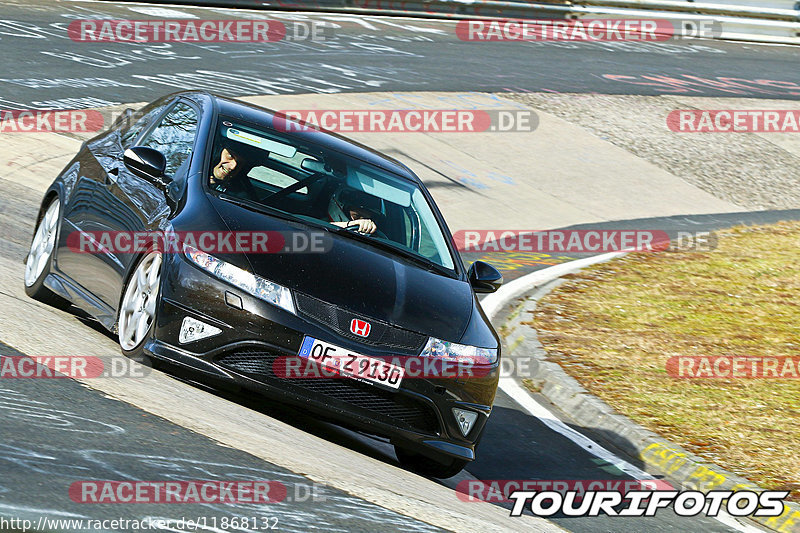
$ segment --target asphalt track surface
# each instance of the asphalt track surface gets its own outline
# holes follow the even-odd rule
[[[330,24],[333,35],[323,41],[299,41],[255,44],[154,43],[143,45],[73,42],[65,31],[71,21],[90,18],[133,19],[193,17],[197,19],[248,17],[254,12],[77,1],[7,0],[1,8],[0,104],[4,109],[90,107],[152,100],[163,94],[181,89],[206,88],[228,95],[388,91],[538,91],[621,94],[772,97],[794,99],[800,97],[800,70],[791,67],[798,59],[796,47],[689,40],[661,43],[606,42],[602,43],[533,42],[480,43],[459,41],[452,22],[337,15],[296,16],[276,13],[286,23],[315,21]]]
[[[796,48],[689,40],[658,48],[652,45],[543,43],[478,45],[460,42],[452,35],[452,23],[390,18],[309,15],[339,25],[336,43],[280,43],[256,50],[254,45],[231,46],[179,44],[140,46],[74,43],[64,36],[67,22],[80,18],[148,18],[147,6],[86,2],[12,2],[0,6],[0,107],[7,109],[92,107],[149,100],[181,88],[207,88],[228,96],[346,91],[541,91],[797,98],[800,94],[800,76]],[[317,497],[309,496],[309,480],[236,449],[223,447],[212,440],[67,379],[61,380],[3,380],[0,390],[0,517],[141,517],[244,516],[254,509],[243,506],[111,506],[78,504],[70,500],[65,489],[75,479],[266,479],[283,481],[290,489],[287,500],[268,509],[284,531],[433,531],[437,528],[325,486],[314,487]],[[628,479],[616,466],[597,458],[523,411],[513,400],[500,391],[477,460],[468,467],[469,476],[481,479]],[[309,418],[301,412],[269,402],[210,391],[341,445],[392,464],[397,464],[389,444]],[[0,176],[0,255],[20,265],[25,256],[39,199]],[[732,531],[728,526],[707,517],[679,518],[666,509],[654,518],[554,518],[555,523],[571,531]],[[795,211],[655,218],[645,226],[674,232],[688,228],[710,230],[737,224],[800,218]],[[175,7],[169,9],[203,18],[232,18],[236,13]],[[97,326],[76,312],[75,334]],[[0,330],[0,355],[23,355],[5,344]],[[616,228],[643,227],[643,220],[609,224]],[[602,435],[589,435],[602,443]]]

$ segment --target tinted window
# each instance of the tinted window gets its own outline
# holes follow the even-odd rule
[[[342,236],[348,235],[381,248],[391,247],[402,253],[413,255],[450,270],[454,270],[454,261],[447,244],[447,240],[430,204],[417,184],[360,160],[269,128],[240,122],[226,117],[219,124],[215,136],[208,182],[211,191],[243,199],[309,222],[340,227]],[[352,231],[353,221],[370,220],[376,229],[370,235],[356,235]]]
[[[135,122],[124,127],[121,136],[120,141],[123,149],[130,148],[138,135],[143,131],[145,127],[153,121],[164,109],[166,104],[156,106],[151,104],[138,111],[134,112],[132,116],[128,119]],[[121,118],[122,123],[125,124],[126,120]]]
[[[160,151],[165,156],[167,163],[165,175],[172,176],[182,163],[187,160],[192,151],[198,123],[197,112],[189,105],[182,103],[178,103],[162,120],[154,130],[150,132],[140,144]]]

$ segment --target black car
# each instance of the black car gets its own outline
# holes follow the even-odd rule
[[[123,354],[172,363],[207,380],[259,392],[355,429],[390,438],[402,465],[435,477],[451,477],[472,460],[492,407],[499,376],[500,343],[474,293],[495,291],[503,279],[491,265],[477,262],[465,270],[442,216],[419,178],[403,164],[335,134],[292,121],[273,111],[202,92],[181,92],[157,100],[136,113],[129,109],[109,130],[86,142],[44,195],[24,273],[27,295],[55,305],[75,304],[118,335]]]

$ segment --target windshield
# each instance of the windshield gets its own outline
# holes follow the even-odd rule
[[[359,239],[385,248],[387,244],[402,252],[408,253],[450,270],[454,270],[454,262],[441,228],[426,198],[417,185],[360,160],[291,137],[271,129],[259,128],[227,118],[221,118],[215,136],[207,184],[213,193],[227,195],[279,211],[307,221],[329,225],[347,232],[358,232]]]

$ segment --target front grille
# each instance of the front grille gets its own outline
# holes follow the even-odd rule
[[[437,416],[430,406],[401,394],[385,390],[348,378],[291,378],[274,375],[273,364],[283,354],[252,348],[254,349],[241,349],[218,358],[215,362],[223,367],[248,376],[259,381],[276,381],[288,384],[370,411],[376,419],[387,418],[395,423],[399,422],[413,429],[429,433],[436,433],[439,428]]]
[[[371,318],[356,314],[310,296],[297,293],[295,294],[298,311],[301,315],[325,325],[340,335],[367,345],[380,346],[404,352],[408,355],[418,355],[427,341],[426,336],[385,323]],[[371,326],[370,334],[366,339],[350,332],[350,324],[353,318],[368,321]]]

